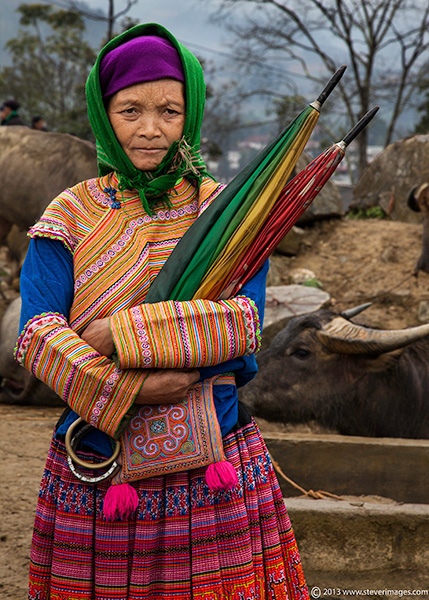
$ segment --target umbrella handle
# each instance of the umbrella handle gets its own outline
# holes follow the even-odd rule
[[[318,97],[314,104],[318,103],[319,107],[321,107],[338,83],[342,77],[347,67],[346,65],[342,65],[334,74],[329,81]]]

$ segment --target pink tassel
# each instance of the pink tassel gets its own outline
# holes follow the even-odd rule
[[[208,467],[205,474],[205,481],[212,491],[226,489],[225,490],[231,489],[238,484],[238,479],[236,471],[231,463],[226,461],[210,464]]]
[[[126,520],[135,513],[139,504],[139,499],[136,490],[130,485],[127,483],[110,486],[106,493],[103,504],[103,512],[104,516],[107,521],[114,521],[119,519]]]

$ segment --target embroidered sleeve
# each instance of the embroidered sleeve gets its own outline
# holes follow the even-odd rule
[[[241,356],[253,354],[260,348],[260,327],[258,313],[255,303],[247,297],[238,297],[230,300],[215,302],[201,299],[181,302],[171,301],[140,305],[130,309],[121,311],[111,317],[111,328],[118,356],[118,363],[121,368],[190,368],[214,365]]]
[[[34,317],[26,325],[18,340],[15,355],[17,361],[56,392],[78,414],[87,422],[114,437],[119,433],[122,421],[133,402],[143,383],[147,373],[136,370],[122,371],[110,360],[100,355],[69,328],[65,317],[60,314],[46,313]]]
[[[105,209],[107,201],[105,195],[101,193],[96,179],[91,179],[77,184],[71,188],[65,190],[50,203],[37,223],[30,229],[28,234],[30,238],[46,238],[59,241],[73,254],[78,243],[93,227]]]
[[[125,422],[125,413],[132,404],[145,378],[145,373],[141,371],[121,372],[111,360],[101,356],[82,340],[68,325],[68,316],[73,297],[73,263],[71,254],[61,241],[37,236],[31,240],[21,273],[21,292],[22,304],[20,328],[22,332],[18,340],[15,355],[18,362],[50,387],[61,397],[84,419],[110,435],[116,435]]]
[[[61,241],[68,250],[73,253],[77,241],[73,234],[73,222],[74,218],[73,211],[67,211],[68,200],[72,198],[73,194],[70,190],[66,190],[51,202],[38,222],[30,229],[28,234],[30,238],[39,237],[43,237]]]

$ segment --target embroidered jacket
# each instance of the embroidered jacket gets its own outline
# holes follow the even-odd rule
[[[170,195],[171,207],[158,206],[151,217],[144,212],[138,195],[130,191],[119,192],[115,175],[89,180],[65,191],[51,203],[40,220],[30,231],[30,237],[37,239],[44,238],[60,241],[73,261],[65,267],[68,259],[63,257],[61,270],[72,268],[72,273],[53,274],[60,282],[73,281],[74,291],[65,290],[65,297],[71,298],[69,305],[60,304],[54,311],[48,301],[39,312],[30,296],[36,283],[28,265],[23,267],[22,286],[23,307],[22,332],[17,344],[16,357],[19,362],[58,393],[79,416],[96,427],[115,437],[121,432],[121,425],[147,374],[147,368],[204,367],[212,365],[215,370],[223,363],[254,353],[258,349],[260,325],[257,306],[245,293],[238,298],[220,302],[201,300],[182,302],[167,301],[145,306],[144,299],[151,283],[183,234],[223,187],[209,179],[204,180],[198,192],[188,181],[181,178]],[[78,336],[92,320],[112,315],[113,334],[119,357],[119,367],[109,359],[100,355]],[[34,261],[34,248],[29,254],[28,261]],[[49,280],[46,272],[42,280]]]

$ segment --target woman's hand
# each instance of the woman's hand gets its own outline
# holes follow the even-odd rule
[[[103,356],[110,357],[115,352],[115,347],[110,329],[109,318],[103,318],[101,319],[96,319],[88,325],[81,335],[81,338]]]
[[[156,369],[149,372],[135,401],[136,404],[171,404],[179,402],[185,398],[189,390],[199,379],[200,375],[198,369]]]

